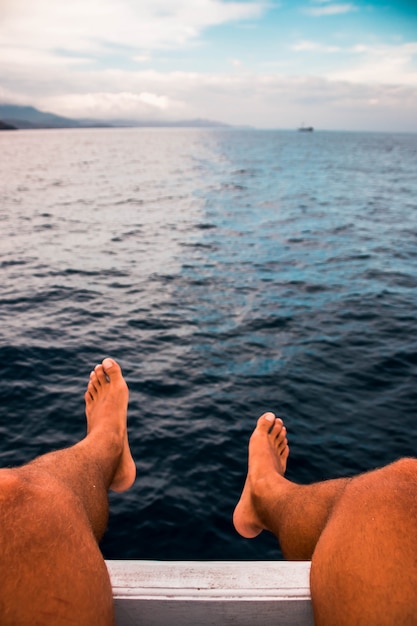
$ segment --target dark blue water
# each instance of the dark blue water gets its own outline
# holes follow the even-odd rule
[[[106,130],[28,131],[0,134],[1,309],[0,328],[0,465],[20,465],[41,453],[74,443],[85,434],[83,396],[91,367],[108,354],[121,361],[130,389],[130,440],[139,475],[131,492],[111,496],[111,521],[102,548],[107,558],[206,559],[279,559],[275,540],[264,533],[254,541],[244,540],[234,532],[230,518],[244,481],[248,438],[260,413],[271,409],[286,420],[291,445],[288,477],[302,483],[359,472],[417,452],[417,135],[355,133],[110,129]]]

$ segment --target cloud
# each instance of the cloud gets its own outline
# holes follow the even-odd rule
[[[337,46],[326,45],[322,43],[312,41],[304,40],[305,41],[300,41],[292,45],[291,49],[297,52],[317,52],[330,53],[330,54],[341,51],[341,47]]]
[[[183,103],[168,96],[145,91],[140,93],[124,92],[113,93],[105,92],[95,92],[80,94],[73,94],[62,96],[50,97],[43,100],[43,107],[49,110],[57,111],[61,114],[71,117],[81,117],[101,119],[130,119],[134,120],[143,119],[149,120],[166,119],[171,119],[182,116]]]
[[[343,69],[330,71],[325,75],[332,80],[341,80],[356,83],[403,85],[417,86],[417,72],[415,68],[415,60],[417,60],[417,42],[410,42],[397,45],[391,45],[381,44],[372,46],[360,44],[354,46],[350,51],[357,57],[357,61],[351,61],[350,66]]]
[[[50,59],[44,51],[36,51],[35,55],[24,49],[3,56],[1,71],[3,89],[0,98],[4,100],[32,104],[42,109],[71,117],[117,118],[167,120],[201,117],[237,124],[265,127],[297,127],[302,121],[323,128],[342,128],[404,130],[417,130],[416,108],[417,96],[417,77],[414,64],[417,54],[417,41],[396,45],[377,45],[359,44],[337,50],[338,65],[332,67],[332,55],[326,54],[330,66],[320,76],[285,76],[278,71],[250,72],[244,64],[226,65],[217,72],[159,71],[141,68],[139,63],[128,68],[91,68],[85,72],[87,60],[83,54],[75,58],[63,56]],[[299,56],[330,52],[332,47],[323,42],[303,40],[294,45]]]
[[[11,45],[18,41],[28,49],[48,50],[55,53],[61,51],[68,53],[93,55],[115,46],[126,49],[130,48],[140,55],[143,50],[167,49],[184,46],[196,40],[207,27],[259,17],[266,7],[260,0],[247,2],[239,1],[224,2],[219,0],[165,0],[80,0],[65,2],[54,0],[15,0],[2,5],[2,17],[0,25],[0,46]]]
[[[310,15],[316,17],[335,15],[345,14],[357,10],[357,6],[351,3],[334,4],[325,2],[321,2],[322,6],[312,7],[306,7],[305,12]]]
[[[90,58],[81,56],[75,57],[60,55],[53,55],[46,51],[41,49],[32,49],[25,46],[4,45],[0,48],[1,52],[1,68],[14,68],[15,71],[19,71],[19,67],[23,71],[29,67],[38,68],[39,71],[45,71],[46,68],[59,68],[60,70],[69,69],[75,66],[86,66],[90,64]]]
[[[319,128],[350,128],[374,130],[417,130],[417,121],[415,115],[415,103],[417,99],[417,87],[356,84],[346,81],[312,77],[291,77],[274,74],[256,74],[248,72],[213,74],[189,72],[164,72],[146,71],[132,75],[125,72],[118,72],[112,76],[108,73],[106,82],[113,85],[114,93],[100,91],[62,97],[40,95],[35,104],[41,108],[65,115],[108,118],[127,117],[134,119],[189,119],[197,117],[220,120],[234,125],[247,124],[262,128],[296,128],[302,120]],[[129,91],[123,91],[121,85],[129,86]]]
[[[376,129],[376,125],[390,129],[417,129],[415,111],[417,99],[416,42],[393,45],[373,45],[337,46],[307,38],[294,42],[290,56],[283,52],[267,56],[257,64],[264,71],[250,72],[247,68],[256,66],[243,51],[229,47],[211,50],[202,39],[206,29],[216,25],[255,20],[268,9],[267,0],[116,0],[72,0],[65,3],[60,0],[0,0],[2,17],[0,24],[0,99],[33,105],[45,110],[73,117],[118,118],[167,120],[203,117],[235,124],[249,124],[261,127],[296,127],[303,121],[324,128],[345,128],[349,119],[350,127]],[[328,15],[356,10],[357,5],[350,2],[341,3],[331,0],[318,0],[306,4],[309,10]],[[206,66],[213,67],[215,62],[205,63],[210,53],[223,59],[218,72],[167,71],[167,67],[196,67],[201,59]],[[170,51],[194,49],[197,44],[202,44],[200,57],[171,54],[174,60],[170,62]],[[309,62],[320,55],[318,67]],[[320,76],[314,75],[315,68],[319,67]],[[152,60],[154,69],[146,69]],[[385,125],[381,120],[386,113]]]
[[[133,60],[138,63],[146,63],[150,61],[152,57],[148,54],[143,54],[141,55],[137,55],[133,57]]]
[[[410,42],[393,45],[385,44],[357,44],[345,47],[329,45],[323,42],[303,40],[292,45],[291,50],[298,53],[303,59],[302,54],[320,53],[332,55],[337,53],[337,66],[334,59],[330,58],[326,69],[321,70],[320,75],[330,80],[347,81],[352,83],[389,84],[399,84],[417,86],[417,72],[416,68],[417,54],[417,42]]]

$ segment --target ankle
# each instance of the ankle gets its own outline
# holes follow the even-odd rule
[[[97,428],[90,432],[85,439],[90,445],[94,439],[94,447],[96,451],[99,451],[100,457],[109,460],[113,459],[120,460],[124,447],[124,434],[109,430],[105,428]]]

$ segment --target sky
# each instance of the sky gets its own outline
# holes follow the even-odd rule
[[[260,128],[297,128],[301,123],[323,129],[417,132],[417,0],[32,0],[0,0],[0,101],[28,105],[69,117],[168,121],[201,118]]]

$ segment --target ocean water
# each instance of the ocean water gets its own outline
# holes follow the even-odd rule
[[[302,483],[354,474],[417,452],[417,135],[328,132],[301,133],[247,130],[95,129],[22,131],[0,134],[1,307],[0,312],[0,466],[23,464],[39,454],[75,443],[85,432],[83,396],[91,368],[108,354],[120,361],[130,388],[129,435],[139,474],[131,491],[110,496],[111,518],[102,549],[106,558],[205,559],[281,559],[275,539],[266,533],[251,541],[242,539],[234,530],[230,519],[245,478],[248,440],[259,414],[270,409],[286,420],[290,443],[289,478]]]

